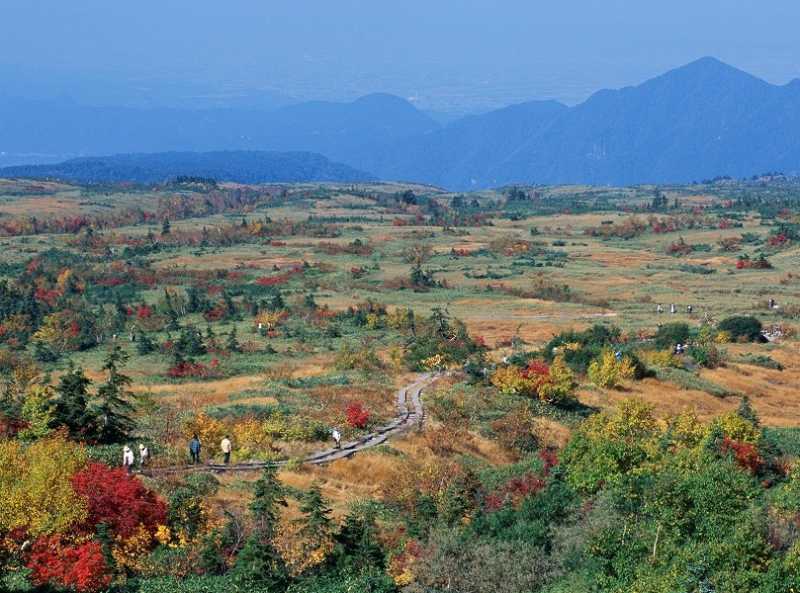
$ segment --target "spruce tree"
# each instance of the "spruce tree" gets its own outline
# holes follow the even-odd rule
[[[744,395],[741,399],[737,411],[737,415],[749,422],[755,427],[759,427],[760,421],[756,412],[752,406],[748,396]]]
[[[237,338],[237,334],[235,326],[231,328],[231,329],[228,335],[226,343],[226,349],[230,352],[240,352],[241,348]]]
[[[83,369],[71,365],[66,373],[62,375],[56,388],[57,398],[55,404],[54,417],[58,424],[67,427],[71,438],[79,438],[92,433],[95,418],[89,408],[89,387],[92,381],[85,376]]]
[[[107,372],[107,380],[98,388],[97,395],[98,403],[92,410],[97,422],[95,438],[99,443],[116,443],[126,439],[135,426],[129,415],[133,408],[127,398],[128,394],[127,388],[132,382],[130,378],[122,373],[121,369],[127,361],[129,355],[116,343],[109,351],[102,369]]]
[[[242,589],[258,588],[264,591],[277,593],[285,591],[290,581],[288,569],[274,544],[279,516],[279,506],[286,506],[284,489],[277,478],[277,470],[273,467],[266,467],[260,479],[256,482],[254,499],[250,506],[255,528],[237,557],[233,573],[234,583]]]
[[[332,512],[322,494],[319,484],[315,481],[301,499],[300,510],[304,516],[300,519],[302,526],[300,532],[307,541],[311,543],[312,549],[317,547],[330,538],[332,534],[333,524],[330,516]]]
[[[142,332],[138,336],[137,343],[137,353],[140,355],[146,355],[156,351],[157,350],[157,346],[151,337],[147,334]]]
[[[335,537],[336,545],[336,564],[340,570],[355,570],[360,571],[376,567],[383,567],[385,563],[385,557],[384,552],[378,540],[374,512],[370,508],[350,513],[345,519],[341,528]]]

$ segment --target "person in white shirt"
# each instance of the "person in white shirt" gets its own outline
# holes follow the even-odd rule
[[[134,454],[131,448],[126,444],[123,449],[123,465],[128,473],[131,473],[134,462]]]
[[[149,460],[149,450],[147,446],[140,442],[139,447],[139,459],[140,467],[143,469]]]
[[[224,458],[224,462],[227,466],[228,463],[229,465],[232,448],[232,443],[228,435],[225,435],[220,444],[221,451],[223,452]]]
[[[335,441],[335,447],[338,449],[342,448],[341,447],[341,435],[337,428],[333,428],[332,432],[331,432],[333,440]]]

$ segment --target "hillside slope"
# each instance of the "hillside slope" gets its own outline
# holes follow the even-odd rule
[[[72,159],[59,164],[8,167],[0,169],[0,177],[52,178],[87,183],[128,181],[142,183],[155,183],[179,176],[196,176],[245,183],[317,181],[365,181],[374,179],[371,175],[332,161],[318,154],[303,152],[216,151],[204,153],[176,152],[145,154],[134,154]]]

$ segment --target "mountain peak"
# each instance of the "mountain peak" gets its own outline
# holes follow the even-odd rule
[[[728,64],[712,56],[706,56],[674,69],[667,72],[656,79],[680,79],[684,81],[695,81],[709,83],[726,79],[757,81],[764,84],[764,81],[746,72]]]

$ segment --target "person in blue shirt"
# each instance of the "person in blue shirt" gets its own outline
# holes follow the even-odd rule
[[[192,464],[200,463],[201,444],[197,434],[194,434],[189,444],[189,448]]]

